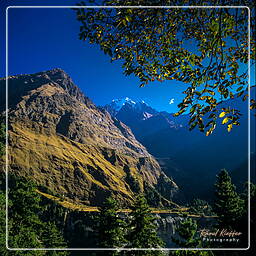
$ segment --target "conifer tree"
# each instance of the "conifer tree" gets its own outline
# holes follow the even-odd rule
[[[178,239],[173,237],[172,240],[176,243],[178,247],[183,248],[202,248],[202,241],[198,235],[197,237],[197,225],[196,221],[195,221],[190,218],[186,218],[185,220],[181,221],[177,230],[178,238]],[[176,250],[178,251],[171,252],[170,255],[185,256],[209,256],[213,255],[211,251],[205,251],[185,250]]]
[[[39,214],[42,210],[40,205],[41,199],[40,195],[36,192],[36,188],[35,184],[31,181],[26,180],[23,178],[16,177],[9,174],[9,184],[8,182],[9,188],[8,197],[12,202],[11,206],[8,210],[10,218],[14,220],[14,225],[21,223],[26,226],[30,227],[34,227],[37,232],[43,228],[43,224],[40,220]]]
[[[63,236],[53,221],[42,220],[47,214],[46,208],[42,206],[42,200],[40,195],[36,191],[36,187],[34,183],[25,179],[11,176],[11,181],[9,181],[10,189],[9,194],[9,198],[12,202],[9,208],[8,214],[10,227],[10,246],[18,248],[65,248],[67,245],[64,240]],[[51,252],[47,255],[68,255],[68,252]],[[45,252],[39,251],[38,255],[45,255]]]
[[[42,208],[42,198],[35,190],[36,186],[31,182],[19,177],[8,174],[11,179],[9,181],[9,188],[10,188],[8,200],[8,246],[12,248],[65,248],[67,245],[62,234],[58,229],[54,222],[46,220],[47,212],[43,206]],[[0,188],[0,222],[1,226],[0,231],[0,243],[1,247],[0,251],[0,255],[9,256],[41,256],[45,255],[52,256],[58,255],[65,256],[70,254],[66,251],[8,251],[5,247],[5,195],[2,186]],[[3,175],[1,175],[0,180],[3,181]]]
[[[236,192],[236,188],[235,188],[234,184],[232,184],[231,178],[228,173],[224,168],[217,176],[217,180],[215,185],[216,189],[215,195],[216,197],[214,206],[214,210],[217,215],[218,215],[218,223],[221,228],[235,228],[238,221],[241,217],[243,213],[243,201]]]
[[[180,225],[179,223],[179,227],[177,230],[177,234],[178,232],[179,239],[177,239],[173,237],[172,239],[179,247],[188,248],[193,248],[197,246],[200,242],[199,238],[197,237],[196,236],[197,230],[197,226],[196,221],[195,221],[190,218],[186,218],[185,220],[181,221]]]
[[[126,242],[125,237],[125,223],[120,216],[118,212],[119,208],[119,205],[115,199],[111,197],[109,197],[100,209],[99,215],[96,219],[98,223],[97,224],[97,230],[98,244],[99,248],[119,248],[124,247]],[[105,251],[104,254],[107,255],[119,255],[119,251]]]
[[[45,248],[66,248],[67,246],[62,234],[58,229],[54,222],[48,222],[44,224],[44,228],[42,234],[42,239],[44,243]],[[48,251],[47,256],[65,256],[70,254],[66,251]]]
[[[164,242],[158,237],[157,232],[157,227],[155,223],[155,217],[153,217],[146,200],[143,195],[138,195],[132,207],[131,220],[129,225],[130,231],[128,238],[128,247],[133,248],[159,248],[164,247]],[[149,251],[148,249],[144,251],[132,251],[128,252],[128,255],[144,256],[153,255],[164,255],[160,250],[155,250]]]

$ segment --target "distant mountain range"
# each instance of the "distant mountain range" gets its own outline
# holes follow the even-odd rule
[[[28,75],[11,76],[8,80],[8,97],[9,129],[8,133],[9,143],[8,149],[9,155],[9,172],[32,179],[40,186],[45,188],[59,198],[64,198],[69,201],[89,205],[101,205],[108,196],[113,195],[125,206],[131,201],[135,194],[140,192],[149,193],[152,203],[169,205],[178,188],[174,181],[166,176],[155,159],[151,156],[143,145],[138,142],[129,128],[106,111],[95,106],[90,99],[86,97],[62,69],[54,69],[49,71]],[[6,82],[3,77],[0,81],[0,113],[5,114],[5,86]]]
[[[171,177],[175,179],[186,195],[187,199],[198,197],[206,199],[212,198],[213,186],[216,176],[220,169],[225,168],[234,175],[234,182],[241,188],[242,184],[247,181],[248,151],[248,105],[239,98],[231,99],[223,102],[219,107],[234,106],[241,110],[241,125],[233,129],[229,134],[224,126],[219,123],[217,128],[212,135],[207,137],[202,133],[197,130],[189,131],[188,127],[189,115],[184,115],[174,118],[172,113],[160,112],[152,108],[143,101],[137,102],[128,98],[123,99],[117,99],[106,105],[105,108],[111,115],[117,118],[131,128],[137,139],[155,156],[166,173]],[[252,130],[255,131],[255,118],[251,114],[252,122]],[[250,155],[255,155],[255,144],[252,144]],[[251,141],[254,142],[255,138],[254,132],[252,132]],[[253,169],[251,177],[255,177]]]
[[[133,101],[127,97],[123,99],[118,99],[112,100],[112,102],[104,107],[110,114],[129,126],[133,131],[137,139],[143,140],[148,136],[152,134],[165,129],[178,130],[186,130],[184,126],[186,125],[186,118],[183,116],[175,118],[170,113],[163,111],[159,112],[151,107],[143,101]]]

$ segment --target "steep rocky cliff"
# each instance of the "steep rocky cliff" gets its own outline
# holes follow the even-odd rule
[[[160,187],[166,187],[165,191],[170,191],[169,195],[164,195],[169,201],[178,189],[176,184],[164,175],[156,161],[136,139],[128,127],[116,119],[110,116],[107,111],[97,108],[80,90],[66,73],[60,69],[54,69],[49,71],[28,75],[13,76],[8,78],[9,136],[9,171],[18,175],[31,178],[39,185],[46,187],[55,194],[73,202],[91,205],[99,205],[112,193],[125,204],[129,203],[135,192],[144,191],[145,186],[150,187],[156,191]],[[6,79],[0,79],[1,100],[0,111],[5,112],[4,96]]]

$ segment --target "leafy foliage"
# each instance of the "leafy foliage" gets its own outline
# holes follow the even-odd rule
[[[244,203],[240,196],[236,193],[234,184],[232,184],[231,178],[228,173],[224,168],[217,176],[217,180],[215,185],[216,189],[215,195],[216,195],[215,205],[214,206],[214,210],[218,216],[218,220],[220,228],[235,228],[237,224],[241,218],[243,214],[244,208]]]
[[[125,75],[134,75],[139,78],[142,87],[153,81],[175,80],[183,82],[188,85],[184,92],[185,96],[179,106],[179,111],[174,115],[177,116],[189,111],[190,119],[190,131],[197,126],[201,132],[205,132],[208,137],[216,127],[219,112],[225,113],[226,116],[222,123],[226,125],[228,132],[239,123],[240,111],[232,107],[220,110],[217,106],[225,99],[239,97],[247,100],[248,74],[246,67],[248,60],[248,21],[249,9],[245,8],[162,8],[163,5],[173,5],[172,1],[146,0],[104,0],[102,5],[115,6],[159,6],[159,8],[75,8],[77,19],[81,23],[79,36],[80,40],[87,40],[92,44],[98,44],[101,50],[110,57],[112,61],[121,60]],[[178,6],[187,5],[200,5],[199,1],[179,0],[174,3]],[[251,5],[253,18],[255,14],[255,10],[251,2],[236,0],[233,5]],[[255,37],[251,36],[251,60],[255,61]],[[228,1],[215,1],[213,5],[229,5]],[[255,36],[255,23],[252,17],[251,32]],[[212,1],[203,1],[201,5],[212,5]],[[251,108],[255,108],[255,102],[251,101]],[[82,2],[78,6],[87,5]],[[90,1],[96,5],[96,1]]]

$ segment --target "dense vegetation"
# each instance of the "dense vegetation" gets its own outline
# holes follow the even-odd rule
[[[125,239],[126,233],[126,228],[127,226],[124,220],[119,216],[118,211],[120,207],[117,202],[117,201],[110,197],[106,201],[104,205],[100,209],[100,214],[96,218],[96,222],[97,226],[95,227],[97,234],[98,248],[119,248],[124,247],[127,242],[126,237]],[[117,255],[120,254],[116,251],[112,252],[107,250],[106,255]]]
[[[214,213],[212,207],[207,201],[199,199],[193,199],[188,205],[190,213],[195,214],[199,214],[205,216],[210,216],[214,215]]]
[[[185,218],[180,224],[177,231],[178,237],[178,239],[174,238],[173,237],[173,241],[177,244],[178,247],[183,248],[201,248],[206,247],[208,246],[203,246],[202,241],[202,239],[198,236],[197,231],[198,233],[198,226],[195,220],[193,220],[190,218]],[[176,250],[178,251],[171,252],[170,255],[185,256],[195,255],[198,256],[210,256],[214,254],[210,251],[202,251]]]
[[[226,170],[222,170],[217,177],[217,181],[215,185],[216,187],[216,198],[214,210],[217,214],[219,218],[218,217],[219,226],[222,228],[234,228],[236,224],[240,221],[244,211],[248,207],[244,207],[244,202],[238,194],[236,193],[235,188],[231,181],[231,178]]]
[[[59,247],[74,246],[77,242],[75,239],[71,242],[71,237],[77,232],[76,237],[80,236],[85,238],[84,234],[85,230],[81,229],[83,223],[80,223],[80,232],[78,228],[74,232],[63,234],[63,231],[68,231],[63,220],[65,209],[57,205],[48,199],[43,198],[37,193],[35,184],[22,178],[11,176],[9,184],[9,238],[9,247],[51,247],[49,248]],[[112,198],[108,198],[105,204],[100,208],[100,212],[93,220],[95,233],[97,234],[96,239],[99,247],[116,248],[126,247],[127,248],[137,248],[164,247],[163,243],[156,233],[157,228],[154,223],[155,218],[151,214],[149,207],[144,197],[139,195],[131,208],[132,212],[125,214],[118,213],[119,207],[117,201]],[[221,198],[216,197],[215,210],[219,215],[217,228],[226,228],[238,230],[244,232],[244,236],[241,242],[246,244],[247,230],[243,227],[247,225],[246,196],[236,194],[235,200],[229,189],[232,184],[230,178],[226,171],[221,171],[217,179],[217,184],[226,184],[221,186],[222,193],[217,186],[216,195],[221,194]],[[198,227],[196,222],[188,217],[182,221],[177,232],[181,239],[173,238],[178,247],[202,247],[202,242],[197,235]],[[5,224],[5,197],[3,191],[3,186],[1,186],[1,224]],[[241,207],[242,202],[243,209],[240,215],[236,213],[236,207],[231,213],[229,207],[224,206],[234,204]],[[5,240],[5,232],[4,225],[1,225],[1,243],[4,244]],[[255,187],[253,184],[251,190],[253,200],[255,200]],[[223,201],[222,197],[225,197],[226,204],[222,207],[218,208]],[[229,182],[219,179],[225,174]],[[119,253],[117,252],[108,251],[111,256]],[[66,252],[55,252],[59,255],[66,255]],[[76,244],[81,247],[85,241],[81,239],[81,244]],[[40,255],[48,255],[42,251]],[[162,253],[155,250],[155,254]],[[153,255],[151,254],[140,254],[143,255]],[[226,216],[230,217],[226,221]],[[6,253],[4,249],[3,254]]]
[[[100,214],[96,218],[97,222],[96,230],[98,241],[98,246],[102,248],[159,248],[164,247],[164,242],[157,236],[157,229],[154,218],[151,212],[144,196],[140,195],[135,199],[133,206],[131,206],[131,213],[127,214],[121,213],[118,210],[120,209],[116,201],[111,197],[107,199],[103,207],[100,208]],[[110,256],[123,255],[134,256],[132,255],[140,256],[157,255],[162,255],[162,251],[106,251],[105,254]]]
[[[34,183],[19,177],[11,176],[8,186],[9,187],[8,196],[8,247],[13,248],[66,248],[67,244],[63,236],[63,233],[58,222],[60,217],[55,211],[55,216],[50,214],[49,208],[54,206],[53,202],[46,202],[36,191],[36,187]],[[7,251],[5,248],[5,196],[4,189],[1,185],[0,197],[1,209],[1,231],[1,255],[21,255],[21,251]],[[70,255],[66,252],[58,252],[50,251],[52,252],[40,251],[27,251],[22,253],[22,255]],[[3,174],[1,180],[3,185]]]
[[[159,8],[76,8],[77,20],[81,23],[79,36],[80,40],[87,40],[92,44],[97,44],[103,52],[109,56],[112,61],[121,61],[125,75],[135,75],[140,81],[140,86],[142,87],[153,81],[175,80],[188,84],[184,92],[185,96],[178,106],[180,110],[174,115],[179,116],[187,111],[190,115],[190,129],[197,127],[208,136],[213,132],[216,127],[218,118],[222,118],[222,124],[226,126],[229,133],[234,126],[239,125],[240,111],[231,106],[221,109],[217,107],[224,99],[240,97],[245,101],[248,96],[246,92],[248,88],[248,73],[246,67],[248,63],[248,37],[251,37],[251,62],[255,62],[255,10],[252,2],[236,0],[231,2],[233,6],[251,6],[251,35],[248,35],[248,23],[249,9],[245,8],[162,8],[162,6],[217,5],[230,5],[230,1],[204,1],[178,0],[174,1],[148,0],[103,0],[100,5],[113,6],[159,6]],[[251,109],[256,107],[254,99],[251,103]],[[88,2],[97,5],[98,0],[93,0]],[[86,6],[86,2],[81,2],[77,6]]]
[[[131,231],[128,236],[128,247],[133,248],[159,248],[164,247],[163,241],[158,237],[156,224],[154,223],[155,219],[152,215],[146,200],[144,196],[140,195],[136,199],[134,205],[132,206],[131,219],[130,223],[128,227],[129,227]],[[162,255],[162,251],[140,251],[135,253],[131,251],[132,252],[128,252],[128,255],[136,255],[140,256],[155,255]]]

